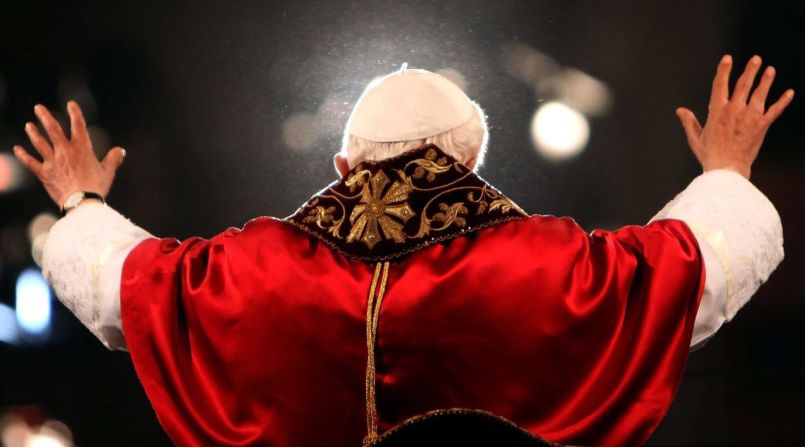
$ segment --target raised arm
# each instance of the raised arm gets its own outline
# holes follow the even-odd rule
[[[120,319],[120,280],[123,261],[134,246],[151,235],[96,199],[85,199],[55,224],[50,231],[43,253],[43,271],[62,302],[109,348],[125,348]],[[37,105],[34,110],[48,137],[44,137],[33,122],[26,123],[25,129],[35,150],[42,157],[41,161],[29,154],[20,146],[14,146],[14,152],[19,161],[40,180],[53,201],[62,209],[70,197],[79,192],[90,192],[106,197],[112,185],[116,170],[123,162],[125,151],[118,147],[111,149],[101,162],[95,157],[80,107],[72,100],[67,106],[70,122],[70,138],[67,137],[59,124],[45,106]]]
[[[76,192],[84,191],[96,193],[104,197],[108,194],[113,182],[117,168],[122,164],[126,151],[118,146],[110,150],[101,162],[95,156],[82,112],[77,103],[71,101],[66,105],[70,119],[71,134],[68,139],[60,125],[44,105],[35,105],[34,111],[46,132],[50,141],[44,138],[33,121],[26,123],[25,130],[34,148],[42,158],[41,162],[29,154],[20,146],[14,146],[14,153],[20,162],[40,180],[48,193],[57,206],[62,207],[69,196]]]
[[[763,62],[759,56],[751,57],[730,96],[729,86],[732,58],[727,55],[722,58],[714,78],[706,123],[702,127],[692,110],[685,108],[676,109],[691,149],[701,164],[704,172],[652,219],[673,218],[685,221],[696,236],[703,254],[707,279],[693,334],[692,346],[700,345],[715,333],[724,322],[732,319],[783,259],[783,237],[780,217],[772,204],[749,180],[751,168],[770,126],[791,102],[795,93],[789,89],[773,104],[766,109],[767,98],[776,70],[770,66],[765,69],[756,88],[751,90]]]

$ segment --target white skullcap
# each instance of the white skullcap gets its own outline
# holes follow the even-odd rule
[[[370,83],[354,108],[348,126],[348,133],[363,139],[376,142],[388,142],[418,139],[435,135],[454,129],[469,121],[472,116],[474,108],[473,103],[459,87],[442,75],[419,69],[407,69],[405,63],[400,70]]]

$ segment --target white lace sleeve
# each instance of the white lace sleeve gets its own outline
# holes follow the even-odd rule
[[[123,263],[131,250],[143,240],[152,236],[109,207],[98,203],[86,203],[78,207],[54,224],[48,235],[43,254],[43,272],[64,305],[109,349],[125,349],[120,312],[120,285]]]
[[[746,179],[736,172],[724,169],[707,172],[694,179],[688,187],[662,209],[653,219],[671,218],[685,221],[699,242],[703,254],[707,278],[694,333],[694,345],[701,343],[714,334],[724,321],[730,321],[738,311],[767,279],[784,257],[782,225],[779,215],[769,199]]]

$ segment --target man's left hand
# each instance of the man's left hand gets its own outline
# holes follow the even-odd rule
[[[32,156],[21,146],[14,146],[14,153],[20,162],[39,179],[56,205],[61,207],[70,195],[78,191],[95,192],[106,198],[112,185],[117,168],[122,164],[125,156],[125,150],[119,147],[109,150],[101,162],[95,156],[82,112],[77,103],[70,101],[67,105],[71,128],[70,139],[66,136],[58,122],[44,105],[35,105],[34,111],[46,132],[49,139],[44,138],[35,124],[31,122],[26,123],[25,130],[33,146],[42,158],[41,162]]]

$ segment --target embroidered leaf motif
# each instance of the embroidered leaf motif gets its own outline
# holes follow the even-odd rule
[[[454,223],[459,227],[463,227],[466,226],[466,220],[461,216],[467,214],[468,210],[462,202],[458,202],[451,205],[444,203],[439,203],[439,209],[443,212],[436,213],[432,216],[432,220],[444,223],[437,230],[444,229]]]
[[[490,213],[491,212],[499,209],[502,213],[509,212],[512,208],[511,203],[508,199],[500,198],[493,201],[492,202],[489,208]]]
[[[413,161],[414,164],[418,165],[414,172],[414,178],[421,178],[422,174],[417,177],[417,171],[420,169],[424,170],[421,172],[427,171],[428,173],[426,178],[431,183],[435,178],[436,174],[440,174],[446,172],[450,170],[450,165],[443,166],[433,161],[426,159],[418,159]]]
[[[350,192],[354,192],[357,187],[363,186],[365,181],[367,177],[371,176],[371,172],[366,169],[361,169],[351,174],[350,174],[345,183],[346,186],[349,187]]]
[[[332,206],[325,208],[319,205],[310,210],[308,216],[304,216],[303,223],[315,223],[319,228],[327,230],[330,233],[335,237],[340,239],[342,237],[338,234],[341,225],[343,221],[343,217],[337,221],[333,215],[336,210],[336,206]],[[318,203],[318,198],[313,204]]]

